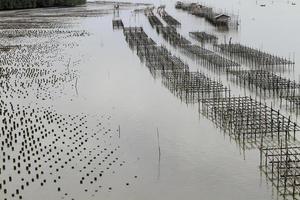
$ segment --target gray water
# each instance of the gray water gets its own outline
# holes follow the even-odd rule
[[[171,94],[159,81],[154,79],[125,41],[122,31],[112,30],[112,19],[121,18],[126,26],[143,26],[146,33],[158,43],[164,45],[190,65],[191,69],[203,71],[212,77],[219,78],[218,76],[183,55],[164,41],[151,27],[143,13],[133,13],[134,6],[120,10],[119,17],[111,11],[100,16],[78,17],[73,18],[67,17],[54,18],[71,24],[70,28],[62,28],[68,30],[83,30],[90,34],[83,37],[62,38],[58,37],[26,37],[6,39],[0,37],[0,44],[31,44],[47,42],[54,44],[74,44],[73,47],[59,46],[60,53],[50,52],[53,58],[42,59],[51,60],[51,64],[41,66],[63,71],[71,70],[78,77],[61,87],[62,93],[52,98],[37,99],[34,95],[21,99],[0,96],[2,101],[16,105],[44,108],[49,106],[57,113],[64,115],[68,120],[68,115],[88,116],[87,134],[96,133],[100,140],[90,140],[85,145],[86,149],[83,153],[88,158],[76,157],[64,169],[57,172],[49,168],[49,163],[41,162],[47,182],[41,187],[39,181],[32,183],[22,191],[22,198],[28,200],[47,199],[51,200],[62,199],[185,199],[221,199],[225,200],[240,199],[280,199],[271,184],[259,170],[259,150],[242,151],[240,147],[210,121],[198,113],[198,104],[188,105]],[[175,1],[144,1],[158,5],[165,4],[168,12],[182,23],[179,32],[188,37],[188,31],[201,30],[217,34],[222,41],[231,37],[236,41],[285,57],[295,57],[295,71],[284,75],[297,80],[300,74],[298,63],[300,52],[300,29],[297,25],[300,18],[300,7],[287,1],[264,1],[267,7],[260,7],[260,1],[211,0],[206,4],[239,14],[241,23],[239,29],[225,32],[220,32],[202,19],[174,9]],[[88,160],[105,148],[113,149],[119,146],[119,150],[113,155],[119,159],[108,170],[94,162],[87,166]],[[30,180],[32,175],[26,174],[24,168],[20,175],[8,167],[0,175],[0,179],[7,180],[10,175],[14,180],[5,186],[10,194],[22,184],[21,177]],[[80,178],[92,169],[90,176],[95,177],[104,169],[103,176],[92,183],[88,181],[80,185]],[[222,82],[231,87],[236,94],[253,94],[238,87],[221,75]],[[98,131],[96,123],[102,122],[105,128],[113,131],[111,137],[102,135],[104,131]],[[98,5],[90,4],[88,8],[112,9],[113,5]],[[2,188],[0,192],[0,199],[18,199],[18,197],[5,194]],[[21,15],[34,12],[49,13],[47,9],[25,11]],[[55,124],[46,125],[47,129],[53,127],[58,135],[62,133]],[[38,88],[30,88],[29,93],[35,94]],[[293,113],[282,109],[283,112],[296,118]],[[19,18],[14,13],[6,19]],[[58,149],[70,149],[61,144]],[[54,93],[55,89],[48,88],[47,92]],[[14,154],[5,148],[2,152]],[[158,149],[160,145],[161,151],[160,161]],[[42,144],[48,146],[46,139]],[[61,159],[69,157],[62,154]],[[87,169],[80,171],[84,165]],[[69,123],[77,123],[70,119]],[[159,141],[156,135],[159,131]],[[62,191],[56,191],[59,186]],[[76,169],[71,169],[72,164]],[[57,183],[52,182],[56,179]]]

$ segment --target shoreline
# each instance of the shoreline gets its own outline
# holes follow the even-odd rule
[[[24,10],[40,8],[66,8],[80,6],[84,5],[88,2],[85,0],[74,0],[71,2],[67,1],[59,2],[53,2],[52,4],[44,5],[40,5],[44,3],[45,2],[40,2],[36,1],[34,2],[30,2],[30,5],[24,3],[24,6],[18,5],[13,5],[8,3],[2,2],[0,4],[0,12],[3,11],[7,11]]]

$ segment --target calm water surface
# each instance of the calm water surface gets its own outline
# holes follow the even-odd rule
[[[113,140],[112,144],[118,144],[121,148],[117,156],[126,162],[123,168],[115,167],[100,180],[99,184],[104,186],[97,192],[84,192],[85,187],[95,191],[94,187],[87,183],[82,186],[78,184],[79,177],[66,170],[57,174],[61,176],[61,187],[70,195],[66,197],[56,193],[56,187],[50,184],[46,187],[33,186],[25,189],[23,199],[33,200],[42,198],[51,200],[60,199],[113,199],[143,200],[158,199],[207,199],[211,200],[218,199],[226,200],[241,199],[250,200],[255,199],[259,200],[278,199],[276,191],[261,173],[259,169],[259,150],[242,151],[239,146],[220,130],[215,127],[213,123],[198,113],[198,105],[187,105],[174,96],[161,84],[160,80],[155,80],[144,65],[140,63],[139,58],[130,50],[121,31],[112,31],[112,19],[117,18],[117,15],[110,14],[98,17],[77,18],[75,28],[86,30],[91,35],[77,40],[78,46],[73,49],[68,49],[64,54],[71,55],[72,61],[80,60],[79,65],[72,65],[79,75],[77,86],[78,95],[74,95],[74,88],[70,89],[70,95],[52,100],[32,100],[40,106],[46,106],[50,105],[61,113],[68,114],[84,113],[93,116],[107,115],[112,117],[110,125],[116,129],[120,126],[120,135]],[[187,32],[197,30],[210,32],[218,35],[221,41],[227,40],[231,37],[236,41],[282,56],[294,58],[296,62],[295,71],[284,75],[297,80],[300,75],[298,64],[300,52],[300,28],[298,24],[300,17],[300,8],[298,4],[293,6],[290,2],[281,0],[265,1],[266,7],[260,7],[260,1],[250,0],[211,0],[205,4],[239,14],[241,22],[239,29],[225,32],[220,32],[201,18],[197,18],[182,11],[174,10],[175,1],[166,0],[140,1],[133,2],[145,2],[157,5],[166,4],[166,10],[181,22],[182,26],[178,31],[190,39]],[[224,84],[230,86],[236,95],[253,94],[238,87],[233,83],[228,81],[224,75],[219,76],[201,66],[179,52],[168,44],[152,29],[143,13],[137,14],[129,10],[120,10],[119,16],[126,26],[143,26],[146,33],[158,43],[164,45],[190,65],[191,69],[202,71],[217,79],[221,79]],[[28,100],[10,100],[14,103],[26,104]],[[97,170],[97,165],[92,163],[90,168]],[[161,157],[159,161],[158,144],[161,149]],[[93,117],[91,123],[95,121],[100,117]],[[281,110],[288,115],[292,113]],[[157,136],[159,131],[159,143]],[[129,186],[124,185],[129,182]]]

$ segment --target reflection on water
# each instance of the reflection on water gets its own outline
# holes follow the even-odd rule
[[[100,199],[200,199],[278,199],[277,191],[265,177],[260,175],[260,155],[258,149],[244,145],[261,143],[261,139],[240,134],[238,143],[236,134],[229,135],[219,131],[220,121],[215,125],[200,114],[197,101],[199,92],[207,92],[207,88],[195,91],[191,85],[203,83],[203,75],[210,78],[209,84],[219,84],[219,92],[223,92],[223,86],[231,90],[231,95],[250,95],[255,97],[256,93],[243,88],[228,80],[225,73],[215,71],[205,67],[205,63],[193,59],[167,42],[152,28],[143,12],[132,12],[132,10],[144,8],[146,5],[120,4],[120,10],[116,12],[112,3],[90,3],[86,6],[68,9],[44,9],[1,12],[0,51],[0,84],[1,96],[0,109],[1,131],[0,136],[1,144],[0,199]],[[223,1],[219,0],[210,1],[209,6],[239,13],[241,24],[238,30],[220,31],[203,19],[175,9],[175,1],[156,0],[150,3],[157,5],[166,4],[165,10],[182,24],[176,30],[194,44],[201,44],[189,37],[190,31],[204,31],[216,35],[221,43],[229,40],[257,48],[293,60],[294,54],[296,64],[293,72],[279,72],[281,76],[298,81],[297,56],[300,52],[298,42],[299,27],[294,25],[299,17],[299,6],[285,1],[265,2],[265,7],[260,6],[261,2],[238,0]],[[129,49],[121,30],[113,30],[112,19],[122,19],[125,26],[142,26],[146,33],[158,46],[162,45],[175,56],[181,59],[175,61],[196,74],[174,73],[157,74],[142,65],[138,57]],[[233,120],[231,125],[241,129],[237,119],[247,116],[236,112],[241,105],[226,111],[220,111],[223,104],[219,103],[209,115],[219,115],[223,128],[229,112]],[[265,167],[269,171],[277,167],[271,154],[280,154],[279,158],[284,159],[280,150],[264,149],[263,154],[270,163]],[[280,108],[279,102],[269,97],[265,101],[274,111]],[[279,111],[286,116],[292,115],[291,121],[298,121],[292,112],[283,108]],[[262,121],[253,113],[248,115],[248,119]],[[189,87],[179,88],[187,80],[191,83]],[[202,47],[212,51],[212,44],[206,44]],[[270,134],[264,141],[273,140]],[[161,85],[160,77],[167,77]],[[173,92],[179,98],[175,98],[169,90]],[[147,3],[149,1],[133,1]],[[298,153],[291,151],[289,155]],[[285,142],[279,142],[283,147]],[[285,125],[282,130],[287,130]]]

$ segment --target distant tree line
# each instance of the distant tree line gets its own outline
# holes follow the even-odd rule
[[[22,9],[31,8],[47,7],[56,6],[74,6],[86,3],[86,0],[0,0],[0,10]]]

